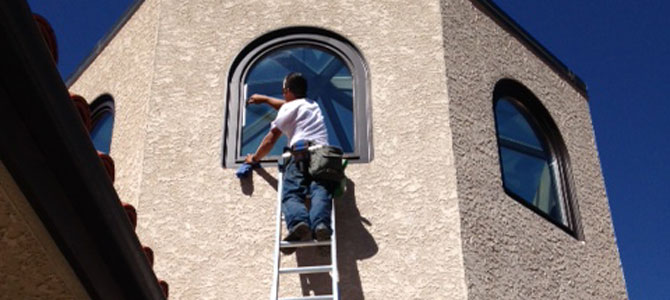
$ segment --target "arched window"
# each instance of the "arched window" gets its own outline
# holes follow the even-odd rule
[[[90,136],[96,150],[109,155],[111,143],[114,121],[114,100],[112,96],[108,94],[103,94],[95,99],[90,106],[93,125]]]
[[[503,186],[506,193],[515,199],[573,235],[577,236],[577,219],[569,173],[567,152],[557,127],[546,110],[535,96],[526,88],[517,82],[506,79],[498,83],[494,91],[494,108]]]
[[[307,97],[313,99],[319,104],[325,119],[329,137],[329,144],[343,148],[346,157],[354,161],[366,162],[371,159],[371,148],[369,140],[369,107],[367,67],[357,49],[343,38],[331,32],[316,28],[294,27],[269,33],[253,42],[242,51],[231,67],[229,76],[227,117],[224,141],[224,166],[231,166],[242,162],[246,154],[254,152],[269,129],[270,123],[276,116],[276,111],[266,105],[246,105],[246,100],[253,94],[257,93],[281,98],[283,78],[290,72],[301,72],[308,81]],[[286,138],[282,137],[275,145],[265,161],[275,161],[286,144]]]

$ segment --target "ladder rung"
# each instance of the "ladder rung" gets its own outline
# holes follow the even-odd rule
[[[295,273],[304,274],[319,273],[323,273],[332,271],[332,266],[330,265],[325,265],[321,266],[309,266],[303,267],[287,268],[283,268],[279,270],[279,274]]]
[[[304,299],[315,300],[331,300],[333,299],[333,295],[312,295],[312,296],[292,297],[280,298],[280,300],[300,300]]]
[[[322,246],[327,246],[331,245],[331,244],[330,240],[326,241],[310,241],[292,242],[281,241],[280,246],[282,248],[296,248],[301,247]]]

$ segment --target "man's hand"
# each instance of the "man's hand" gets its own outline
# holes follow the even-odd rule
[[[253,154],[248,154],[245,159],[245,163],[252,164],[259,162],[255,159],[255,155]]]
[[[254,94],[247,100],[247,104],[261,104],[265,103],[269,105],[276,110],[279,110],[281,106],[285,103],[285,101],[280,99],[275,98],[260,94]]]
[[[253,94],[248,100],[247,102],[250,104],[260,104],[268,102],[268,97],[260,94]]]

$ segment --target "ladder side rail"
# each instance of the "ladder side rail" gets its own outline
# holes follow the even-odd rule
[[[332,295],[334,300],[339,300],[339,277],[337,255],[337,246],[336,225],[335,202],[335,198],[332,199],[331,220],[332,235],[331,238],[331,259],[332,271],[331,275],[332,287]]]
[[[274,250],[274,259],[273,278],[273,282],[270,296],[270,300],[274,300],[278,299],[279,270],[280,266],[280,249],[282,225],[281,211],[283,182],[283,171],[280,165],[278,168],[278,184],[277,193],[276,226],[276,230]]]

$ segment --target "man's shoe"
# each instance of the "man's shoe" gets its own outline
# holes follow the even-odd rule
[[[331,230],[323,223],[319,223],[316,227],[314,231],[314,236],[317,241],[327,241],[331,239]],[[322,256],[328,256],[330,253],[331,246],[319,246],[317,249],[318,253]]]
[[[331,230],[323,223],[319,223],[316,227],[314,231],[314,235],[316,240],[319,241],[326,241],[330,240],[331,236]]]
[[[300,222],[295,225],[289,230],[289,234],[284,238],[284,241],[289,242],[306,241],[311,238],[311,234],[309,226],[306,222]],[[290,247],[286,248],[280,248],[281,252],[287,255],[289,255],[295,252],[297,248],[295,247]]]

